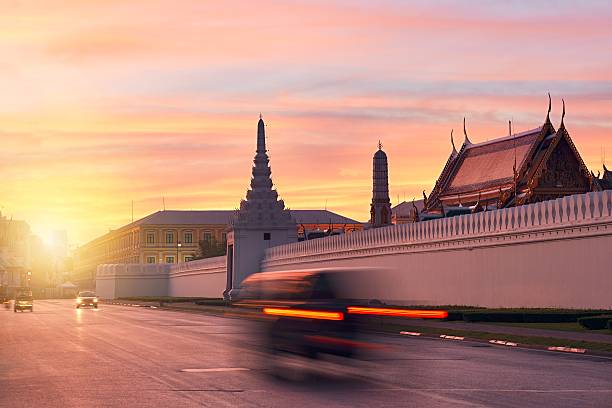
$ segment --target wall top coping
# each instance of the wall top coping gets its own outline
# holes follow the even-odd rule
[[[379,228],[277,246],[265,250],[264,263],[314,255],[329,254],[371,248],[425,243],[466,238],[493,236],[498,234],[547,230],[583,225],[605,223],[612,223],[612,190],[607,190],[563,197],[558,199],[521,206],[414,223],[395,225]]]

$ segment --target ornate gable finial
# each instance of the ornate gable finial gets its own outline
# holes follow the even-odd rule
[[[427,205],[428,198],[425,192],[425,190],[423,190],[423,204],[425,208]]]
[[[450,135],[452,147],[453,148],[452,153],[455,154],[457,153],[457,150],[454,143],[453,134],[453,129],[451,129],[451,135]]]
[[[564,128],[564,124],[565,110],[565,103],[563,97],[562,100],[562,114],[561,119],[560,128]]]
[[[549,92],[548,95],[549,102],[547,114],[546,121],[548,123],[550,123],[550,119],[551,105],[551,96]]]
[[[463,120],[463,124],[464,138],[465,136],[464,143],[466,145],[471,145],[471,142],[468,137],[466,129],[466,119],[464,116]]]

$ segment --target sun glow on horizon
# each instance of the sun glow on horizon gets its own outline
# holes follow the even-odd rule
[[[607,48],[612,36],[607,24],[612,18],[612,5],[599,3],[512,6],[508,3],[480,2],[467,8],[451,1],[371,4],[347,1],[278,3],[274,1],[182,2],[179,8],[171,1],[85,2],[70,0],[60,5],[51,1],[5,4],[1,17],[0,136],[3,143],[0,166],[3,213],[28,221],[34,232],[48,240],[55,230],[67,230],[70,244],[81,244],[131,221],[133,200],[135,220],[161,209],[163,196],[168,209],[235,209],[249,185],[259,111],[264,117],[274,185],[289,208],[325,208],[363,222],[369,218],[372,156],[380,139],[389,158],[390,195],[393,205],[430,191],[451,150],[450,131],[460,134],[462,118],[466,115],[470,140],[477,142],[506,135],[509,118],[517,132],[541,125],[547,112],[547,91],[553,95],[552,123],[559,125],[561,96],[568,106],[565,124],[589,169],[601,169],[603,148],[612,153],[612,58]],[[563,64],[552,64],[542,55],[552,55]]]

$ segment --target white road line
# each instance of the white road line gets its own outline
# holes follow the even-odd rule
[[[184,372],[192,373],[211,372],[221,372],[242,371],[249,371],[249,369],[248,368],[238,367],[227,367],[225,368],[190,368],[182,369],[179,371]]]
[[[584,353],[588,350],[580,348],[564,347],[555,346],[551,346],[547,348],[547,350],[552,351],[570,352],[573,353]]]
[[[439,336],[440,338],[454,340],[464,340],[464,337],[460,336],[444,335],[444,334]]]

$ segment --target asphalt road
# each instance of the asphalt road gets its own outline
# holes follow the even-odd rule
[[[559,353],[517,349],[448,340],[434,340],[406,337],[381,336],[373,339],[385,345],[385,349],[366,362],[355,365],[320,365],[313,368],[319,371],[304,382],[277,381],[269,374],[268,360],[258,347],[252,327],[243,320],[156,309],[103,305],[98,309],[76,310],[70,301],[35,301],[35,312],[14,313],[0,308],[0,407],[189,407],[193,406],[230,407],[417,407],[472,406],[483,407],[610,407],[612,403],[612,361],[608,359]]]

